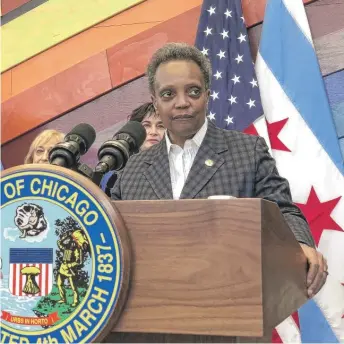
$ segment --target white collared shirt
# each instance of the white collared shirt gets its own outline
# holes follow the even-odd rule
[[[169,138],[167,132],[165,136],[169,161],[171,180],[173,196],[173,199],[179,199],[183,188],[186,181],[194,160],[206,134],[208,124],[207,117],[204,124],[194,136],[193,138],[185,141],[184,148],[182,148],[176,144],[172,144]]]

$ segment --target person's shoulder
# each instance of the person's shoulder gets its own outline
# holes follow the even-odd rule
[[[229,130],[218,128],[216,128],[223,136],[226,141],[231,145],[236,145],[236,144],[240,145],[255,146],[258,140],[259,140],[259,136],[254,135],[245,133],[235,130]]]
[[[161,148],[159,143],[149,148],[131,156],[128,162],[128,164],[139,164],[141,163],[154,161],[154,157],[155,158],[157,154],[160,154]]]

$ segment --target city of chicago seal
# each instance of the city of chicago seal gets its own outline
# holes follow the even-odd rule
[[[113,318],[117,318],[124,303],[127,281],[123,280],[128,273],[123,270],[128,267],[123,258],[123,246],[112,217],[110,201],[105,198],[101,201],[97,198],[98,190],[94,185],[91,193],[85,186],[89,181],[82,177],[86,184],[79,182],[77,174],[73,172],[63,173],[63,169],[52,167],[34,168],[23,171],[15,168],[3,175],[1,182],[1,297],[1,342],[34,343],[80,343],[98,340]],[[54,168],[58,171],[62,169],[62,173],[54,173]],[[104,207],[104,202],[108,202],[110,206]]]

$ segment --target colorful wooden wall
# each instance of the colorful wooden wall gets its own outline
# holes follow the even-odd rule
[[[89,17],[89,10],[81,15],[80,22],[67,30],[56,20],[41,19],[46,27],[50,26],[46,33],[39,33],[42,43],[33,45],[27,42],[35,42],[36,28],[23,29],[28,21],[34,26],[43,23],[37,23],[31,18],[39,18],[48,12],[49,7],[42,8],[47,5],[64,6],[74,13],[75,20],[79,20],[78,8],[70,7],[71,1],[55,0],[37,2],[37,7],[24,12],[23,7],[37,0],[2,0],[2,14],[6,21],[3,27],[3,53],[13,56],[3,60],[1,77],[2,87],[2,123],[1,127],[2,161],[5,168],[22,163],[30,143],[39,132],[47,128],[53,128],[68,132],[76,123],[87,122],[94,126],[97,132],[97,141],[83,160],[88,163],[94,164],[99,145],[111,136],[123,124],[131,110],[149,98],[146,81],[144,75],[146,64],[153,52],[164,43],[172,41],[183,41],[193,44],[196,32],[202,0],[147,0],[143,1],[131,0],[82,0],[98,14]],[[344,40],[344,0],[323,0],[313,1],[305,0],[307,13],[322,71],[325,78],[327,88],[330,92],[329,97],[340,126],[344,113],[344,92],[338,92],[338,87],[344,88]],[[256,53],[260,36],[264,10],[265,0],[242,0],[245,18],[248,27],[253,57]],[[99,13],[94,6],[97,2],[116,4]],[[21,29],[26,46],[18,48],[22,41],[18,32],[11,31]],[[10,51],[6,46],[12,37]]]

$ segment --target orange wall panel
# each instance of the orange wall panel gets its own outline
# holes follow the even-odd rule
[[[12,71],[10,70],[2,74],[1,75],[1,100],[2,102],[11,97],[12,95]]]
[[[43,52],[12,68],[12,96],[16,95],[33,86],[67,69],[84,60],[117,44],[119,44],[163,22],[181,14],[190,9],[198,6],[203,0],[175,0],[172,2],[164,0],[148,0],[121,13]]]
[[[106,53],[102,52],[75,66],[14,97],[13,97],[2,104],[2,124],[1,128],[2,134],[2,143],[6,142],[46,122],[51,120],[57,116],[111,89],[111,84],[106,55]]]
[[[199,12],[203,0],[176,0],[172,1],[162,0],[149,0],[117,15],[71,38],[12,68],[12,89],[10,93],[8,89],[4,90],[4,94],[11,94],[13,96],[49,78],[98,53],[148,30],[157,25],[197,7]],[[247,26],[250,26],[262,21],[265,7],[266,0],[242,0],[243,8]],[[306,4],[312,0],[303,0]]]
[[[112,86],[115,87],[144,74],[148,62],[153,53],[167,42],[186,42],[193,45],[195,38],[200,10],[199,6],[178,16],[138,35],[133,38],[115,46],[107,50]]]
[[[124,12],[120,15],[112,17],[105,21],[96,25],[96,27],[101,27],[113,25],[117,26],[122,25],[130,25],[140,23],[155,23],[157,24],[170,19],[175,16],[183,13],[193,8],[198,7],[202,4],[203,0],[175,0],[171,1],[165,0],[149,0],[135,7],[130,10]]]
[[[85,56],[89,57],[101,51],[105,51],[103,48],[104,41],[117,35],[123,37],[135,35],[136,30],[145,30],[151,27],[150,23],[134,25],[129,28],[123,27],[112,27],[108,30],[94,29],[89,30],[87,35],[76,36],[53,48],[48,50],[24,63],[17,66],[12,69],[12,96],[16,95],[33,86],[47,79],[52,76],[57,75],[67,69],[72,67],[76,64],[85,61]],[[103,32],[102,39],[98,37],[99,31]]]

